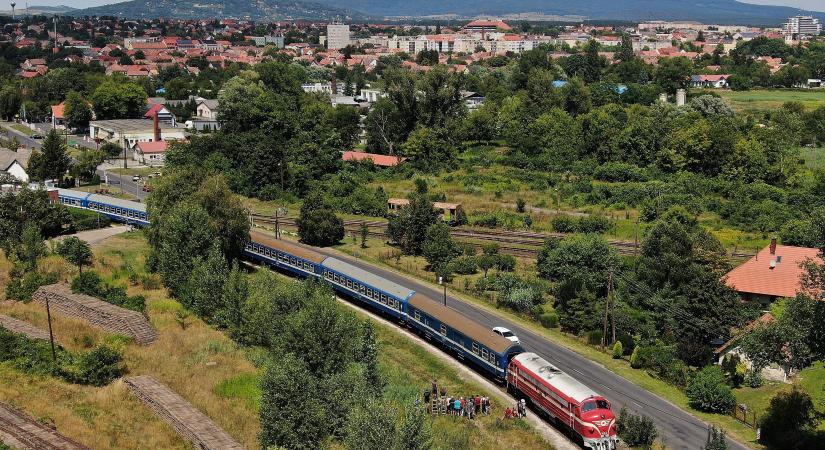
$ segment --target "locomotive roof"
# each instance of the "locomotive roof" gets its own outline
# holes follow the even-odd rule
[[[581,403],[590,397],[599,396],[595,391],[551,364],[547,361],[535,353],[527,352],[516,356],[512,359],[518,362],[521,366],[528,370],[543,381],[552,386],[566,396],[578,403]]]
[[[106,204],[121,208],[125,208],[142,212],[146,212],[146,205],[143,203],[126,200],[110,196],[103,195],[68,189],[58,189],[58,194],[61,195],[85,199],[89,201]]]
[[[318,264],[324,260],[326,256],[312,250],[284,240],[274,238],[274,237],[255,230],[250,230],[250,239],[255,242],[276,250],[279,250],[312,262]]]
[[[328,257],[323,261],[322,266],[323,266],[355,279],[372,287],[388,293],[400,299],[404,300],[414,292],[410,289],[341,260],[333,257]]]
[[[442,322],[473,340],[500,354],[506,354],[508,350],[518,345],[503,337],[494,333],[489,329],[468,318],[452,308],[446,307],[437,301],[417,292],[409,301],[409,304]]]

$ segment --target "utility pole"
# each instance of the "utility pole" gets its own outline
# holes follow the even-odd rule
[[[279,219],[279,213],[280,208],[276,208],[275,213],[275,217],[276,235],[276,239],[280,239]]]
[[[612,294],[613,270],[612,272],[612,268],[609,274],[608,287],[607,297],[605,300],[605,305],[603,321],[603,328],[602,346],[603,350],[607,345],[608,323],[608,316]]]
[[[447,287],[446,282],[441,275],[440,277],[439,275],[439,281],[438,279],[439,284],[442,284],[444,289],[443,292],[443,303],[446,308],[447,304]]]
[[[53,357],[53,362],[56,366],[57,362],[56,361],[56,354],[53,334],[52,323],[50,312],[50,305],[48,296],[45,296],[45,303],[46,307],[50,341],[52,357]]]
[[[613,288],[613,275],[611,270],[609,288],[610,313],[612,334],[612,342],[616,342],[616,335],[615,312],[615,298],[616,294]]]

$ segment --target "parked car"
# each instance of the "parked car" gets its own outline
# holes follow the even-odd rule
[[[141,180],[141,176],[139,175],[133,175],[132,180],[133,182],[137,182]]]
[[[34,133],[30,135],[31,140],[32,139],[44,139],[44,137],[42,134],[36,133]]]
[[[510,330],[504,327],[495,327],[491,330],[495,333],[509,340],[514,343],[520,344],[519,338]]]

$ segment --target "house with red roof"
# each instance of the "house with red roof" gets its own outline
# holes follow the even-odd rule
[[[176,119],[175,115],[167,108],[165,104],[161,103],[153,103],[149,108],[149,110],[144,114],[144,118],[153,119],[157,114],[159,122],[167,124],[173,127],[177,127]]]
[[[135,147],[133,156],[134,160],[144,165],[153,166],[160,166],[164,164],[165,160],[165,155],[168,148],[168,141],[158,140],[160,141],[142,142],[138,142]]]
[[[464,31],[471,32],[481,32],[479,33],[493,32],[498,30],[511,31],[513,28],[501,20],[473,20],[462,28]]]
[[[729,87],[729,80],[732,75],[726,74],[712,74],[708,75],[691,75],[691,86],[698,88],[725,88]]]
[[[345,151],[342,155],[343,161],[351,161],[360,162],[370,160],[374,165],[382,167],[391,167],[396,166],[405,160],[405,158],[396,156],[385,155],[354,151]]]
[[[730,271],[723,279],[726,285],[739,293],[745,301],[756,301],[766,306],[779,298],[792,297],[804,292],[801,282],[801,277],[805,271],[803,264],[810,260],[818,264],[823,264],[819,249],[793,246],[777,245],[776,239],[772,239],[771,244],[760,251],[748,261]]]

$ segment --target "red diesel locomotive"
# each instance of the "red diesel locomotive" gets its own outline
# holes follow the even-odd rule
[[[608,401],[588,387],[551,364],[536,354],[527,352],[513,357],[509,366],[507,377],[508,388],[519,398],[525,398],[538,410],[543,412],[563,426],[568,427],[581,437],[585,447],[595,450],[616,450],[617,434],[615,426],[615,416]]]

